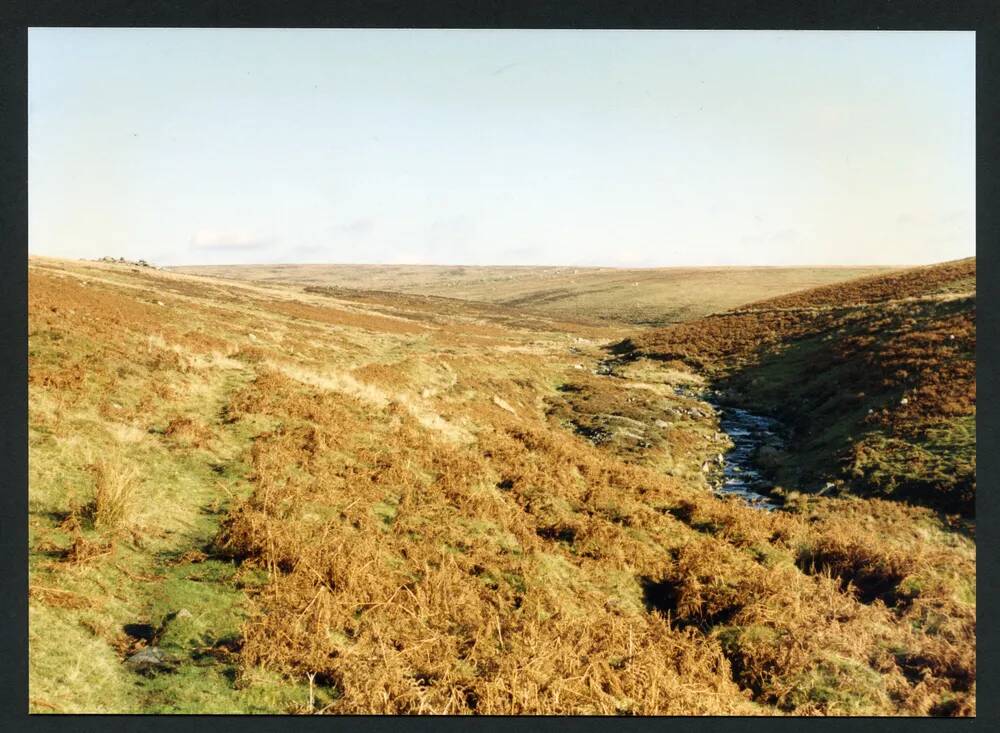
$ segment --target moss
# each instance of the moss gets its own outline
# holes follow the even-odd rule
[[[830,655],[814,667],[800,674],[792,683],[792,688],[781,703],[788,710],[813,707],[820,713],[847,715],[870,714],[876,711],[888,712],[892,709],[883,677],[866,665],[854,660],[834,655]]]
[[[393,499],[391,500],[386,500],[375,503],[372,507],[372,511],[375,516],[379,518],[386,527],[392,524],[395,520],[398,514],[399,509],[397,500]]]

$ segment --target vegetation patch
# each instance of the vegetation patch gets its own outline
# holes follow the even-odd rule
[[[824,450],[883,439],[907,441],[946,463],[962,451],[974,467],[974,400],[949,399],[950,387],[921,375],[946,368],[961,383],[973,333],[960,329],[975,302],[959,292],[923,294],[905,307],[890,300],[854,316],[838,306],[755,306],[684,329],[631,335],[635,347],[663,344],[662,359],[642,359],[626,345],[610,357],[600,344],[623,338],[621,331],[454,299],[344,290],[308,292],[93,263],[33,263],[29,273],[30,707],[37,712],[600,714],[975,714],[975,521],[896,499],[913,488],[878,489],[906,467],[886,456],[885,481],[861,462],[868,491],[820,494],[790,481],[783,510],[763,512],[712,494],[706,472],[728,445],[714,410],[696,394],[706,377],[761,405],[805,399],[817,422],[799,425],[785,463],[822,465]],[[894,366],[874,382],[866,370]],[[866,444],[894,456],[899,445]],[[560,292],[544,303],[572,302]]]

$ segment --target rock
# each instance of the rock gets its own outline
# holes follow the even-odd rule
[[[175,618],[180,619],[189,619],[193,617],[190,611],[185,608],[181,608],[176,614]]]
[[[126,660],[125,664],[131,671],[144,674],[154,673],[160,671],[164,671],[171,668],[171,664],[161,650],[156,647],[147,647],[139,651],[132,655]]]
[[[515,415],[517,414],[513,407],[508,403],[498,396],[494,395],[493,398],[493,403],[497,406]]]
[[[764,445],[757,450],[755,458],[758,464],[765,468],[776,468],[784,462],[785,454],[781,450],[769,445]]]
[[[727,389],[723,390],[716,390],[715,395],[716,399],[721,403],[726,403],[730,404],[739,402],[741,395],[733,389]]]
[[[617,421],[626,423],[642,431],[645,427],[644,422],[622,415],[607,413],[602,413],[598,415],[605,420],[610,421]]]
[[[671,424],[661,419],[657,419],[654,424],[658,427],[663,428],[668,428]]]
[[[720,465],[724,465],[725,461],[724,456],[722,453],[718,453],[716,457],[716,462]]]
[[[831,482],[827,482],[823,487],[816,492],[817,496],[822,496],[832,488],[836,485]]]

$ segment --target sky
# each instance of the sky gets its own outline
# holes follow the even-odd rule
[[[975,255],[975,34],[970,32],[545,31],[110,29],[33,28],[29,30],[29,253],[70,258],[125,257],[161,265],[283,262],[646,267],[720,265],[919,264]]]

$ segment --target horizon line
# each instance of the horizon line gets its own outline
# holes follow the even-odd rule
[[[870,268],[900,268],[929,266],[977,258],[975,254],[963,257],[925,262],[845,263],[738,264],[629,265],[522,264],[479,264],[402,262],[398,263],[378,262],[276,262],[263,263],[239,262],[212,264],[197,263],[160,265],[151,260],[143,260],[159,269],[195,268],[264,267],[417,267],[440,268],[546,269],[608,270],[721,269],[775,269],[838,268],[847,269]],[[80,262],[101,262],[103,258],[82,258],[62,257],[29,252],[27,257]],[[140,261],[123,258],[125,264]],[[108,256],[113,260],[119,259]]]

